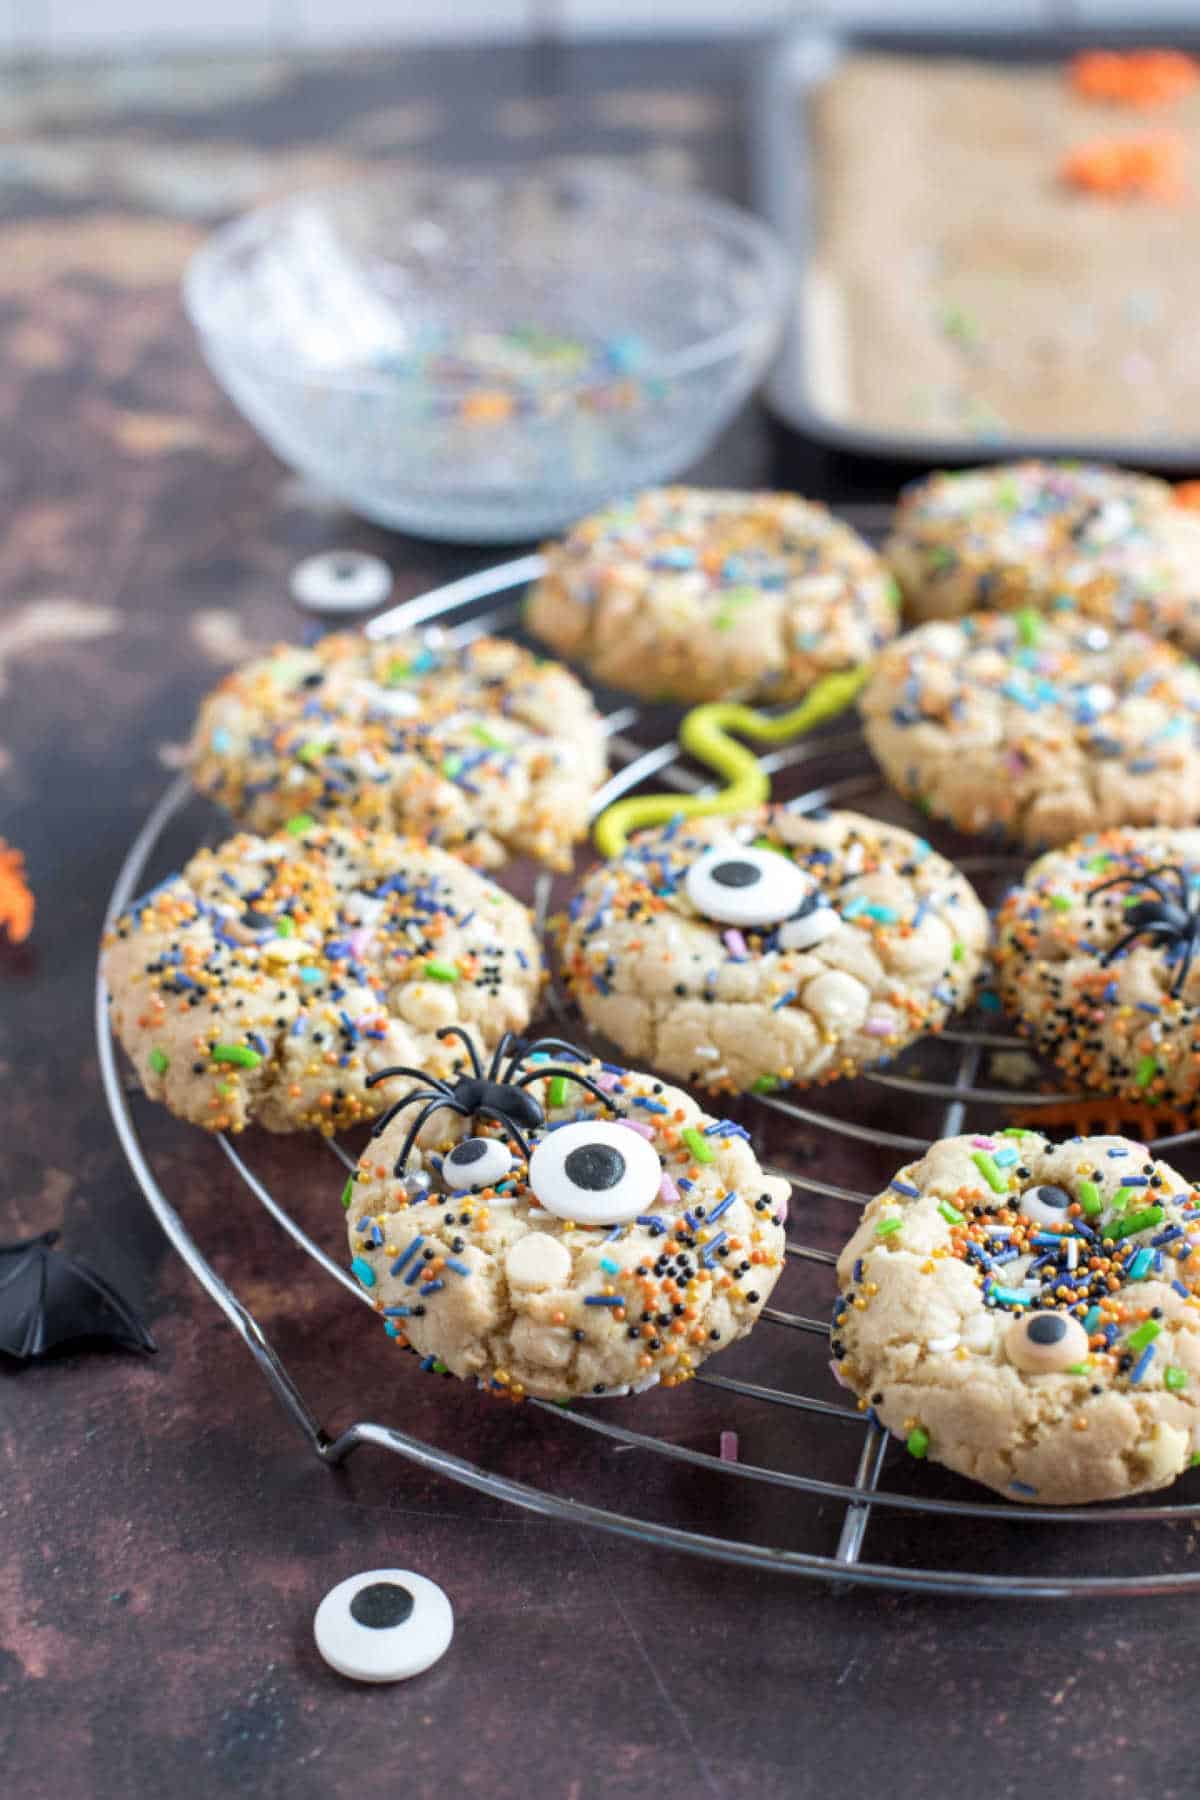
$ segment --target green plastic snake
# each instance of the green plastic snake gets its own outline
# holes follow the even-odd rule
[[[699,817],[741,812],[763,804],[770,796],[770,780],[754,753],[728,735],[735,731],[764,744],[776,745],[810,730],[845,710],[854,701],[870,673],[867,664],[822,677],[795,708],[774,716],[737,702],[719,701],[698,706],[687,713],[679,731],[681,747],[724,777],[727,785],[713,794],[682,796],[676,793],[636,796],[615,802],[600,815],[594,827],[594,841],[607,859],[621,854],[632,831],[680,817]]]

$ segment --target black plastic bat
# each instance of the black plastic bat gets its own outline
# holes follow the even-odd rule
[[[16,1244],[0,1245],[0,1352],[24,1363],[64,1345],[103,1341],[150,1354],[157,1350],[156,1343],[136,1313],[105,1279],[81,1262],[52,1249],[60,1234],[53,1230]]]

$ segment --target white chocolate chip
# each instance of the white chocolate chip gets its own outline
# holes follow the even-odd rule
[[[841,1031],[856,1029],[865,1019],[871,997],[863,984],[840,970],[829,970],[815,977],[804,988],[801,995],[804,1007],[829,1028]]]
[[[505,1260],[505,1271],[510,1287],[533,1289],[549,1289],[563,1287],[570,1279],[572,1263],[570,1253],[559,1239],[543,1232],[531,1232],[519,1239],[508,1249]]]

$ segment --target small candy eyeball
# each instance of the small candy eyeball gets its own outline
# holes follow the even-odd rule
[[[780,925],[777,935],[778,947],[785,951],[809,949],[831,936],[841,925],[841,916],[824,898],[820,893],[814,890],[802,903],[798,911]]]
[[[690,901],[702,915],[724,925],[753,927],[773,925],[790,918],[814,890],[814,881],[783,853],[730,843],[707,850],[688,869],[683,886]]]
[[[381,605],[392,592],[392,576],[387,564],[375,556],[352,550],[337,550],[314,555],[303,560],[292,570],[289,586],[292,599],[304,609],[319,613],[357,612]]]
[[[441,1160],[440,1175],[443,1186],[450,1191],[479,1190],[493,1185],[504,1178],[512,1169],[514,1159],[506,1144],[501,1139],[474,1136],[461,1139]]]
[[[399,1681],[420,1673],[440,1659],[451,1643],[454,1626],[452,1607],[445,1593],[430,1580],[413,1572],[388,1569],[361,1573],[338,1584],[324,1597],[314,1617],[314,1634],[319,1653],[330,1666],[351,1679],[374,1683]]]
[[[1051,1184],[1041,1184],[1023,1192],[1018,1201],[1018,1212],[1035,1223],[1060,1226],[1068,1222],[1068,1209],[1072,1202],[1072,1197],[1065,1189]]]
[[[534,1147],[529,1164],[529,1183],[539,1204],[550,1214],[584,1225],[610,1225],[628,1221],[651,1210],[662,1182],[662,1164],[649,1142],[630,1127],[604,1120],[580,1121],[551,1131]]]
[[[1079,1320],[1070,1315],[1052,1311],[1039,1311],[1014,1318],[1005,1333],[1004,1346],[1008,1359],[1016,1368],[1024,1372],[1058,1372],[1085,1361],[1090,1351],[1087,1334]]]

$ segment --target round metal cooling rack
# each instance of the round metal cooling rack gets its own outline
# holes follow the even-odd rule
[[[727,1423],[752,1443],[759,1460],[738,1461],[618,1422],[647,1402],[523,1403],[546,1434],[586,1434],[585,1451],[652,1459],[670,1518],[646,1516],[508,1476],[393,1426],[359,1422],[333,1436],[326,1432],[256,1319],[205,1256],[153,1171],[118,1064],[103,981],[97,977],[96,1022],[103,1087],[124,1155],[171,1244],[237,1331],[284,1407],[322,1462],[335,1466],[364,1443],[391,1451],[427,1471],[545,1516],[718,1561],[866,1586],[1000,1597],[1055,1598],[1178,1592],[1200,1586],[1189,1525],[1200,1517],[1200,1502],[1155,1501],[1083,1509],[1035,1507],[977,1499],[981,1490],[929,1464],[916,1464],[832,1384],[827,1362],[827,1316],[834,1294],[832,1267],[861,1207],[896,1168],[936,1138],[996,1120],[999,1108],[1032,1123],[1039,1110],[1070,1109],[1071,1096],[1045,1091],[1045,1077],[996,1013],[976,1013],[906,1052],[896,1065],[799,1099],[744,1097],[769,1169],[793,1182],[792,1230],[803,1224],[804,1242],[793,1238],[775,1298],[796,1287],[826,1316],[771,1305],[736,1357],[757,1379],[718,1372],[730,1352],[703,1367],[694,1384],[668,1395],[670,1429],[695,1438],[685,1399],[698,1385],[729,1409]],[[779,797],[802,812],[834,802],[882,814],[925,830],[871,771],[859,732],[837,721],[814,735],[763,757]],[[520,637],[518,592],[538,573],[541,559],[529,555],[401,604],[366,627],[375,638],[423,624],[463,641],[490,630]],[[638,787],[700,792],[709,785],[673,741],[677,715],[615,703],[606,721],[615,773],[595,801],[596,812]],[[315,1242],[227,1136],[220,1147],[248,1191],[297,1247],[358,1304],[374,1306],[349,1272]],[[109,903],[109,922],[141,891],[165,833],[192,800],[185,776],[167,790],[129,849]],[[944,847],[990,899],[1021,864],[978,854],[960,840]],[[1189,1131],[1154,1142],[1174,1160],[1200,1148],[1200,1132]],[[552,879],[542,874],[533,890],[539,925],[545,922]],[[791,1369],[797,1348],[802,1366],[793,1385],[777,1386],[780,1363]],[[312,1152],[354,1166],[344,1147],[330,1141]],[[759,1527],[755,1535],[725,1535],[724,1525]],[[637,1493],[657,1488],[648,1475]]]

